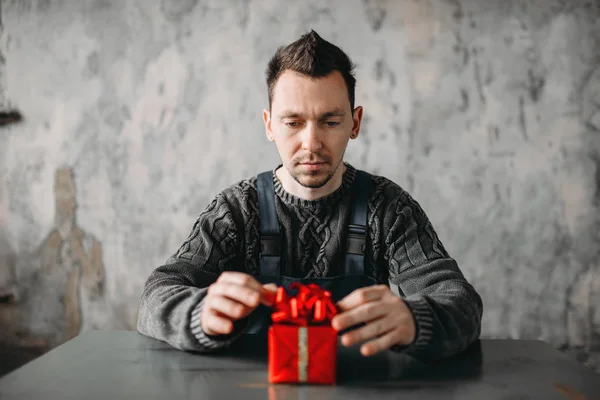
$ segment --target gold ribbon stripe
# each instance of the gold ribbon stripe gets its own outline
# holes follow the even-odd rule
[[[307,382],[308,353],[308,331],[307,327],[299,327],[298,330],[298,382]]]

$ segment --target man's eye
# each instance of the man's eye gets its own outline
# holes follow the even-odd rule
[[[285,124],[289,127],[296,127],[298,126],[298,122],[286,122]]]
[[[327,121],[326,123],[328,127],[334,127],[339,125],[341,123],[332,121]]]

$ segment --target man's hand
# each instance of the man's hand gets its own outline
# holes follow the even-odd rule
[[[248,316],[260,304],[270,305],[277,287],[273,284],[262,285],[253,277],[247,274],[238,272],[223,272],[215,283],[209,286],[207,295],[204,300],[201,316],[201,326],[204,333],[212,336],[230,334],[233,330],[233,322]]]
[[[369,356],[397,345],[408,345],[415,341],[416,329],[412,313],[403,300],[391,292],[387,285],[376,285],[355,290],[336,304],[341,312],[332,319],[332,327],[338,331],[341,331],[358,324],[365,323],[366,325],[344,334],[341,339],[343,345],[347,347],[365,341],[369,341],[361,346],[361,355]]]

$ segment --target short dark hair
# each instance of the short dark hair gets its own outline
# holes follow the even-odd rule
[[[284,47],[279,47],[269,62],[266,72],[266,78],[268,89],[269,108],[271,108],[274,87],[280,75],[287,69],[314,78],[324,77],[335,71],[339,71],[346,83],[351,110],[354,110],[356,80],[354,76],[354,70],[355,66],[347,55],[337,46],[323,39],[315,31],[311,30],[292,43]]]

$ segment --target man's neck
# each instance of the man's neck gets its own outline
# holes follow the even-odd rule
[[[344,174],[347,168],[345,164],[341,162],[335,173],[325,185],[319,188],[308,188],[298,183],[289,173],[287,169],[283,166],[277,169],[275,173],[285,191],[295,196],[305,200],[315,200],[326,196],[336,191],[342,185]]]

